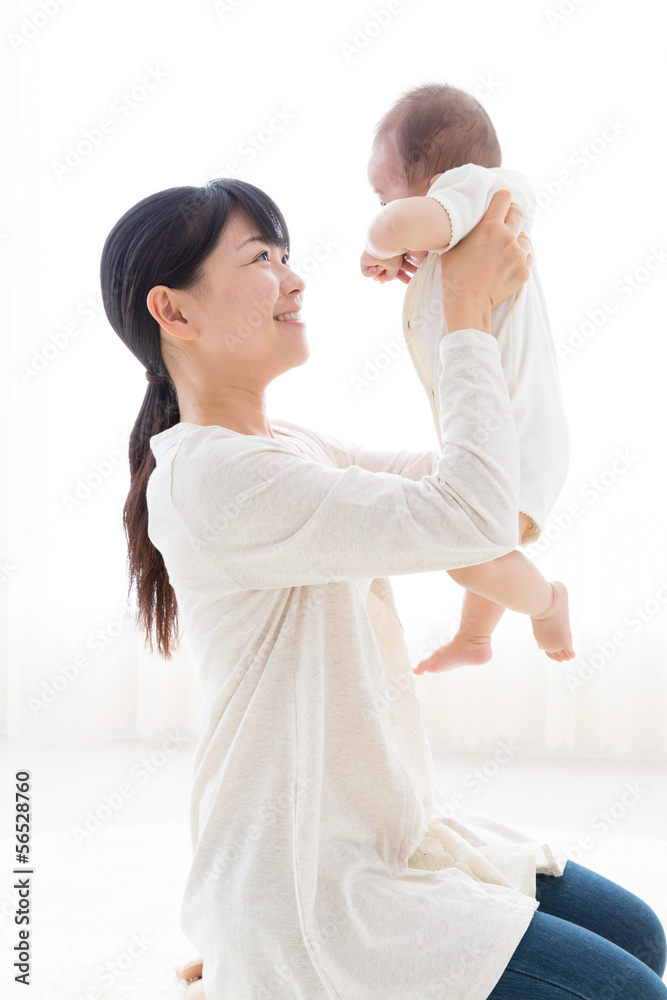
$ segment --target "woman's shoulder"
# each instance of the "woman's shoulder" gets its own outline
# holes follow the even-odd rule
[[[328,433],[303,426],[284,419],[272,420],[274,428],[283,434],[293,438],[298,442],[307,446],[318,460],[323,461],[333,467],[342,468],[347,467],[350,463],[350,452],[347,443]]]
[[[157,461],[164,457],[187,456],[188,464],[195,463],[200,459],[205,465],[210,463],[214,450],[220,459],[227,457],[231,461],[241,453],[268,451],[296,451],[335,467],[340,465],[342,456],[347,453],[342,442],[326,434],[284,418],[271,418],[271,425],[275,436],[245,434],[217,424],[201,425],[185,422],[179,422],[150,438],[150,446]]]

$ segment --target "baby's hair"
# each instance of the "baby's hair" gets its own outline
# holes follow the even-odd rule
[[[471,94],[447,84],[431,83],[411,89],[400,96],[385,114],[376,127],[374,137],[374,146],[388,138],[394,140],[405,179],[410,185],[427,180],[433,175],[467,163],[473,163],[487,167],[501,166],[501,149],[495,129],[485,109]]]

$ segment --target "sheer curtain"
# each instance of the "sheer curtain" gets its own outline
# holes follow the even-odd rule
[[[638,0],[633,27],[619,3],[581,8],[554,25],[528,1],[514,3],[516,18],[489,2],[446,12],[433,0],[407,7],[380,33],[366,31],[364,12],[350,0],[327,9],[326,29],[305,0],[294,2],[289,32],[282,11],[268,0],[184,9],[180,3],[66,5],[39,27],[31,4],[7,6],[5,33],[29,38],[8,44],[6,94],[15,94],[16,128],[4,162],[6,203],[0,245],[7,316],[1,379],[3,502],[0,605],[5,632],[0,677],[1,729],[8,737],[69,738],[198,734],[201,687],[187,641],[169,663],[144,648],[128,598],[122,508],[129,485],[127,439],[145,392],[144,371],[107,324],[99,295],[99,259],[105,236],[122,213],[150,192],[232,173],[265,188],[281,206],[291,227],[293,262],[307,280],[305,303],[311,358],[268,388],[268,413],[381,448],[432,449],[436,445],[428,405],[401,338],[400,311],[404,288],[363,281],[357,269],[367,221],[377,205],[364,175],[374,124],[395,96],[417,83],[443,78],[478,95],[498,128],[506,166],[527,173],[539,197],[532,229],[536,256],[547,298],[572,432],[572,463],[567,483],[532,557],[548,577],[565,581],[569,588],[577,661],[555,665],[535,647],[528,619],[507,613],[496,631],[494,660],[486,666],[415,679],[433,748],[491,751],[504,739],[526,752],[661,758],[666,755],[667,533],[664,526],[665,350],[664,300],[666,251],[661,61],[648,0]],[[461,592],[443,571],[392,579],[414,664],[448,637],[460,608]],[[461,39],[446,55],[431,22]]]

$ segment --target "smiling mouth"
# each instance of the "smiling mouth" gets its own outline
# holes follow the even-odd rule
[[[274,317],[275,320],[280,321],[300,321],[301,317],[300,312],[288,312]]]

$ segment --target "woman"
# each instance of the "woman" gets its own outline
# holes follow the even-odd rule
[[[188,988],[188,999],[395,1000],[642,997],[664,999],[665,938],[656,915],[632,894],[494,820],[446,804],[436,785],[409,659],[387,576],[475,564],[512,551],[516,542],[517,440],[489,313],[526,281],[532,260],[508,191],[496,194],[482,223],[441,262],[446,333],[441,343],[442,452],[375,451],[266,415],[265,388],[275,377],[307,360],[309,350],[299,312],[304,283],[288,266],[289,233],[279,208],[256,186],[221,178],[201,187],[177,187],[143,199],[122,217],[106,239],[101,266],[102,297],[110,324],[146,369],[149,386],[130,441],[131,487],[124,510],[131,581],[137,588],[140,623],[169,657],[180,612],[201,672],[204,726],[195,756],[191,812],[193,860],[183,899],[182,928],[202,954],[206,975]],[[344,293],[336,297],[341,322],[349,322]],[[407,260],[400,279],[407,282],[415,269]]]

